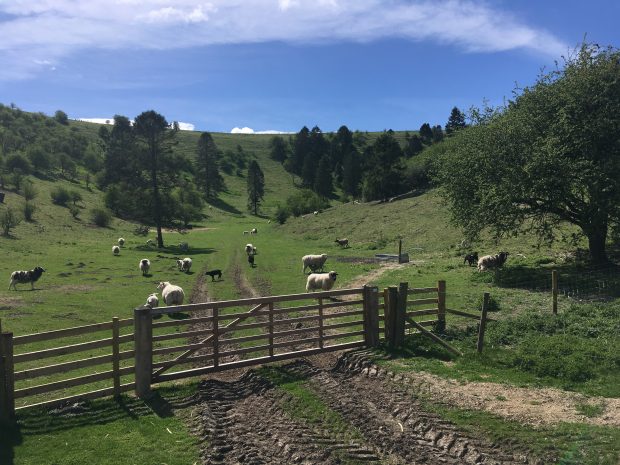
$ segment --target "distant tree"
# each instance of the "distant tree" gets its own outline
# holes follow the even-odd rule
[[[361,183],[363,175],[362,164],[361,158],[355,147],[352,151],[345,155],[343,162],[343,170],[342,189],[344,194],[354,197],[359,196]]]
[[[69,123],[67,114],[63,111],[58,109],[55,113],[54,118],[57,122],[63,125],[68,125]]]
[[[248,169],[247,180],[248,204],[248,208],[256,215],[258,214],[258,210],[264,196],[264,192],[265,184],[264,175],[257,161],[256,160],[252,160],[249,165]]]
[[[421,138],[423,143],[428,145],[432,143],[433,137],[433,132],[430,125],[427,123],[423,123],[419,130],[420,139]]]
[[[70,157],[70,156],[63,152],[58,155],[57,162],[61,172],[62,176],[74,177],[76,170],[76,164]]]
[[[433,143],[441,142],[444,138],[444,134],[441,125],[437,125],[432,127],[433,139],[432,137]]]
[[[446,125],[445,130],[446,134],[450,135],[455,132],[466,127],[465,116],[463,112],[462,112],[455,106],[452,110],[450,116]]]
[[[218,160],[220,153],[210,133],[203,132],[198,141],[196,164],[196,180],[198,185],[205,195],[206,198],[215,198],[224,188],[224,180],[220,173]]]
[[[404,168],[402,161],[403,152],[398,142],[392,134],[385,132],[380,135],[369,149],[368,154],[368,162],[369,168],[366,172],[364,179],[363,195],[368,200],[385,200],[389,197],[400,193],[404,182]]]
[[[293,148],[291,156],[286,162],[285,167],[288,171],[301,177],[305,161],[310,149],[310,130],[305,126],[293,137]]]
[[[108,132],[106,127],[100,128],[99,133],[105,148],[104,159],[103,164],[104,172],[102,176],[102,187],[122,181],[134,182],[139,176],[139,172],[136,148],[136,137],[128,118],[120,115],[115,115],[113,128]]]
[[[38,192],[34,185],[34,183],[30,181],[29,181],[24,184],[23,189],[23,194],[26,201],[29,201],[35,199],[38,194]]]
[[[347,126],[343,125],[338,130],[332,139],[331,144],[331,163],[336,182],[340,185],[342,182],[344,174],[343,171],[343,166],[345,158],[355,149],[353,142],[353,133],[349,130]]]
[[[15,153],[7,157],[4,163],[5,170],[10,173],[16,170],[20,170],[21,174],[29,174],[32,169],[30,162],[25,156],[20,153]]]
[[[9,237],[11,229],[17,226],[21,223],[21,218],[11,207],[7,207],[7,209],[0,213],[0,226],[2,227],[3,235]]]
[[[288,157],[289,149],[288,144],[283,137],[279,136],[275,136],[271,138],[269,143],[270,153],[270,157],[274,160],[280,163],[284,163]]]
[[[416,133],[414,135],[406,139],[407,142],[404,151],[405,156],[408,158],[415,156],[421,152],[424,148],[422,140]]]
[[[311,188],[314,186],[314,182],[317,168],[318,168],[317,161],[310,152],[305,158],[303,168],[301,174],[303,185],[305,187]]]
[[[28,148],[27,156],[35,172],[39,173],[43,173],[49,171],[51,167],[51,158],[48,152],[40,145],[36,144]]]
[[[173,131],[180,131],[180,126],[178,121],[173,121],[172,126]]]
[[[320,160],[317,167],[317,171],[315,176],[314,191],[320,196],[328,198],[333,195],[333,179],[331,166],[329,155],[324,155]]]

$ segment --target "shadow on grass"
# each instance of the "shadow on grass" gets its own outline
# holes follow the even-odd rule
[[[242,214],[242,212],[235,207],[229,204],[218,198],[214,199],[209,199],[209,204],[219,209],[232,214]]]

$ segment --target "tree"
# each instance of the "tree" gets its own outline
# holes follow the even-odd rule
[[[279,162],[283,164],[287,160],[289,151],[288,145],[284,138],[280,136],[275,136],[271,138],[269,143],[270,153],[270,157],[274,160]]]
[[[330,160],[328,155],[324,155],[320,160],[317,169],[316,176],[315,174],[314,190],[318,195],[326,198],[333,195],[333,183],[332,170],[330,164]]]
[[[305,160],[309,152],[309,139],[310,131],[305,125],[295,136],[293,140],[293,150],[291,155],[284,167],[290,172],[301,177]]]
[[[410,158],[420,153],[424,148],[422,140],[417,134],[415,134],[407,139],[407,142],[404,151],[405,157]]]
[[[451,111],[451,113],[447,123],[445,129],[446,134],[450,135],[455,132],[466,127],[465,119],[465,115],[455,106]]]
[[[443,159],[439,173],[454,221],[465,229],[469,236],[475,237],[482,229],[488,227],[498,236],[515,234],[524,229],[534,230],[541,239],[553,240],[557,225],[562,221],[577,225],[588,239],[591,259],[596,263],[607,263],[606,240],[610,228],[620,228],[620,152],[620,51],[611,48],[602,49],[597,46],[584,44],[575,55],[564,60],[563,67],[541,75],[533,86],[515,92],[515,99],[500,111],[484,113],[490,115],[484,123],[460,130],[447,140],[447,154]]]
[[[433,135],[432,129],[428,123],[423,123],[419,130],[420,139],[421,138],[423,143],[428,145],[432,143]]]
[[[331,142],[331,159],[332,167],[336,181],[339,185],[342,183],[344,174],[343,167],[345,158],[355,149],[353,143],[353,133],[349,130],[347,126],[343,125],[338,129]]]
[[[363,191],[364,197],[368,200],[385,200],[389,197],[400,193],[403,183],[403,173],[404,169],[401,158],[403,154],[399,144],[392,134],[387,131],[380,135],[369,149],[367,155],[369,168],[366,172]]]
[[[432,127],[432,132],[433,136],[432,139],[433,143],[436,143],[441,142],[444,138],[444,134],[441,125],[437,125]]]
[[[264,196],[264,188],[265,184],[264,179],[264,175],[257,161],[256,160],[252,160],[249,165],[248,169],[247,180],[248,203],[248,207],[256,216],[258,213],[258,209]]]
[[[0,226],[2,229],[4,236],[9,237],[11,229],[17,226],[21,223],[21,219],[17,213],[16,214],[10,206],[4,212],[0,213]]]
[[[63,125],[68,125],[69,123],[67,114],[63,111],[58,109],[55,113],[54,118],[57,122]]]
[[[196,164],[196,173],[197,183],[207,198],[215,198],[224,188],[224,180],[220,173],[218,160],[220,152],[210,133],[204,131],[200,137],[198,142]]]
[[[360,186],[363,174],[361,158],[356,149],[354,149],[346,155],[343,161],[343,170],[342,189],[345,194],[356,198],[360,192]]]
[[[130,181],[139,176],[139,170],[137,164],[136,144],[135,133],[128,118],[120,115],[115,115],[114,120],[114,124],[110,132],[103,125],[98,132],[105,149],[104,160],[103,165],[104,169],[104,173],[102,177],[102,187],[122,181]]]

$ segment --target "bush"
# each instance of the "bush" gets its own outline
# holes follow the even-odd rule
[[[98,226],[103,227],[107,227],[111,224],[112,216],[108,210],[100,208],[95,208],[91,210],[91,216],[92,222]]]
[[[33,219],[34,212],[36,211],[36,206],[32,203],[28,201],[27,200],[24,204],[23,209],[23,215],[26,221],[32,221]]]
[[[73,218],[77,219],[80,212],[80,208],[73,204],[69,206],[69,210]]]
[[[286,222],[290,215],[290,211],[286,207],[279,204],[278,203],[276,211],[275,216],[276,221],[280,224],[284,224]]]
[[[69,192],[69,193],[71,197],[71,200],[74,206],[76,203],[83,200],[83,198],[80,192],[73,190]]]
[[[297,217],[315,211],[324,209],[329,207],[329,201],[321,197],[311,190],[304,189],[289,197],[286,202],[286,206],[291,215]]]
[[[134,234],[138,236],[142,236],[146,237],[149,233],[150,231],[150,227],[147,225],[138,225],[134,230]]]
[[[55,204],[63,206],[66,206],[71,199],[71,195],[69,191],[63,187],[58,186],[53,189],[50,194],[53,202]]]
[[[0,214],[0,226],[2,227],[3,235],[8,237],[10,234],[10,230],[15,227],[21,223],[21,219],[9,206],[5,211]]]
[[[23,190],[23,194],[26,201],[28,201],[32,200],[36,197],[38,193],[33,183],[31,182],[26,182],[24,185]]]
[[[11,155],[6,158],[5,165],[5,169],[9,172],[13,172],[18,169],[22,174],[30,174],[32,167],[30,161],[22,154],[17,153]]]

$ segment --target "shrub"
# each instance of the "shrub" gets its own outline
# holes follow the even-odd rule
[[[27,200],[24,204],[23,209],[23,214],[26,221],[32,221],[33,219],[34,212],[36,211],[36,206],[32,203],[28,201]]]
[[[28,201],[32,200],[37,196],[38,192],[32,182],[26,182],[24,185],[23,190],[23,194],[26,201]]]
[[[103,227],[107,227],[111,224],[112,217],[111,213],[107,210],[102,208],[95,208],[91,210],[91,216],[92,222],[98,226]]]
[[[63,206],[66,206],[70,199],[71,199],[71,195],[69,191],[63,187],[59,186],[53,189],[50,194],[53,202],[55,204]]]
[[[292,215],[297,217],[315,211],[324,209],[329,207],[329,201],[321,197],[311,190],[304,189],[289,197],[286,202],[287,208]]]
[[[81,209],[74,204],[73,204],[69,206],[69,210],[73,218],[77,219]]]
[[[290,215],[290,211],[286,207],[279,204],[278,205],[276,210],[275,217],[276,221],[280,224],[284,224],[286,222]]]
[[[150,227],[147,225],[138,225],[134,230],[134,234],[140,236],[144,236],[144,237],[148,235],[150,231]]]
[[[30,174],[32,167],[30,161],[22,154],[17,153],[11,155],[6,158],[5,164],[5,168],[8,172],[12,172],[16,170],[20,170],[22,174]]]
[[[83,200],[83,198],[80,192],[73,190],[69,192],[73,205],[76,205],[76,203]]]
[[[10,234],[10,230],[15,227],[21,223],[21,219],[9,206],[5,211],[0,214],[0,226],[2,227],[3,235],[8,237]]]

